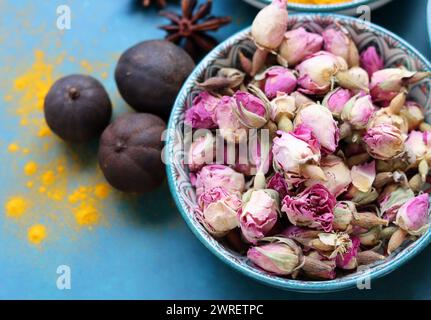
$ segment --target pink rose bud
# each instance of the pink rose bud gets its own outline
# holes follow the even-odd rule
[[[241,91],[237,91],[232,98],[235,100],[236,106],[235,110],[238,118],[239,122],[248,128],[260,128],[266,124],[269,117],[267,108],[265,104],[258,98],[250,93]]]
[[[315,136],[318,140],[321,146],[322,153],[328,154],[333,153],[337,148],[340,137],[340,132],[336,122],[333,117],[331,111],[319,104],[310,104],[299,111],[294,121],[295,128],[299,125],[303,124],[310,128]]]
[[[215,119],[221,136],[227,141],[233,143],[239,143],[243,141],[247,138],[247,129],[239,120],[236,111],[237,107],[235,99],[231,97],[224,96],[221,100],[216,109],[215,114]]]
[[[405,148],[408,158],[409,163],[412,165],[418,165],[420,161],[426,158],[426,157],[431,150],[431,132],[425,131],[426,132],[415,131],[411,131],[405,143]]]
[[[260,11],[255,18],[252,25],[252,29],[251,33],[254,40],[259,47],[270,50],[274,50],[278,48],[282,42],[287,28],[288,23],[287,0],[273,0],[271,4]]]
[[[289,187],[287,181],[285,180],[283,175],[277,172],[268,180],[267,184],[267,188],[270,189],[277,191],[279,195],[279,198],[282,199],[288,194],[289,194]]]
[[[333,155],[329,155],[321,159],[320,166],[324,173],[327,179],[326,181],[311,180],[307,180],[304,184],[308,187],[316,184],[320,184],[327,188],[335,197],[337,197],[346,191],[352,182],[350,170],[341,158]]]
[[[340,117],[346,103],[350,100],[352,96],[350,90],[341,88],[337,88],[326,95],[322,103],[322,104],[330,110],[334,116],[339,118]]]
[[[321,50],[323,43],[323,38],[319,35],[315,33],[311,33],[306,31],[303,27],[299,27],[299,28],[285,32],[284,39],[279,49],[279,53],[283,59],[287,62],[289,66],[294,66],[303,61],[307,57]]]
[[[403,134],[407,134],[408,132],[408,124],[407,119],[397,114],[392,113],[389,107],[385,107],[387,108],[382,108],[377,110],[374,114],[374,115],[370,120],[368,126],[369,128],[384,124],[391,125],[392,125],[398,128]]]
[[[245,180],[243,174],[237,173],[232,169],[226,166],[222,165],[215,164],[213,165],[208,165],[203,167],[201,171],[197,173],[196,178],[194,185],[196,189],[196,193],[198,197],[206,191],[217,187],[221,187],[225,188],[227,192],[236,194],[244,192],[245,186]]]
[[[353,186],[357,188],[361,192],[365,193],[370,191],[376,178],[376,165],[374,160],[372,162],[352,167],[351,172],[352,182]]]
[[[299,91],[305,94],[316,95],[320,95],[325,94],[330,91],[334,76],[340,71],[347,71],[348,67],[346,61],[342,58],[325,51],[321,51],[314,54],[309,57],[296,67],[299,74],[298,83],[300,87]]]
[[[192,106],[186,112],[185,119],[185,123],[195,129],[212,129],[217,127],[215,120],[215,110],[219,102],[219,99],[209,94],[208,92],[204,91],[194,98]]]
[[[384,189],[380,196],[378,200],[380,206],[381,214],[383,218],[391,222],[395,220],[397,212],[401,206],[410,200],[414,198],[414,194],[412,190],[408,188],[398,187],[394,190],[394,187],[391,185]]]
[[[282,131],[277,132],[281,137],[276,137],[273,141],[273,145],[272,150],[275,169],[283,172],[289,184],[296,184],[303,181],[302,172],[303,167],[308,164],[318,164],[320,160],[320,147],[317,141],[313,135],[309,127],[303,125],[296,128],[294,132],[287,133]]]
[[[204,165],[213,163],[215,152],[214,147],[215,149],[215,140],[211,133],[210,133],[205,136],[202,136],[192,143],[188,155],[188,164],[190,171],[199,171]]]
[[[277,221],[279,209],[278,201],[278,194],[273,190],[266,189],[262,190],[251,190],[242,197],[244,202],[242,208],[238,213],[238,217],[242,233],[245,239],[251,243],[256,244],[258,240],[264,238],[274,227]]]
[[[384,68],[384,63],[383,59],[379,54],[374,46],[370,46],[360,54],[360,63],[361,67],[367,71],[370,77],[376,72]]]
[[[348,248],[346,253],[337,255],[336,260],[337,267],[346,270],[351,270],[356,269],[358,265],[357,258],[358,252],[361,244],[360,239],[356,237],[352,237],[351,240],[351,244],[350,248]]]
[[[389,160],[396,157],[400,156],[404,151],[404,137],[400,130],[396,126],[386,124],[382,124],[368,129],[366,134],[363,138],[364,143],[365,141],[367,151],[373,158],[381,160]]]
[[[291,120],[294,118],[297,109],[296,105],[295,98],[288,95],[284,93],[285,94],[280,94],[275,98],[271,102],[271,120],[277,123],[281,121],[284,116]]]
[[[283,276],[290,275],[299,269],[301,265],[302,252],[299,246],[295,244],[295,242],[289,239],[278,237],[269,237],[270,243],[250,248],[246,256],[256,265],[262,269],[273,274]]]
[[[352,98],[349,101],[346,105],[341,115],[341,119],[349,123],[353,128],[358,130],[366,128],[370,120],[373,116],[376,110],[375,106],[374,106],[372,101],[371,96],[367,95],[363,96],[357,95]]]
[[[337,30],[333,28],[327,28],[322,34],[324,41],[324,50],[333,54],[341,57],[348,63],[349,67],[358,66],[359,64],[359,55],[358,50],[355,44],[348,34],[349,33],[342,30]]]
[[[406,119],[409,131],[415,130],[419,128],[420,124],[424,122],[425,118],[425,111],[423,106],[414,101],[407,101],[405,104],[404,108],[402,108],[400,112],[400,116]]]
[[[264,88],[266,96],[271,100],[277,97],[277,93],[285,93],[289,94],[295,90],[297,83],[296,77],[291,70],[280,66],[276,66],[268,69],[265,73],[265,84]]]
[[[428,230],[429,226],[430,219],[429,208],[429,194],[422,194],[413,199],[410,200],[403,205],[398,211],[395,223],[401,228],[406,231],[410,234],[415,236],[419,236],[423,234]]]
[[[237,212],[241,207],[242,203],[238,195],[227,192],[225,188],[221,187],[215,187],[215,188],[207,190],[199,196],[198,201],[200,208],[197,212],[199,219],[208,231],[215,236],[223,236],[228,232],[239,226],[237,219]]]
[[[335,197],[323,186],[318,184],[306,189],[297,196],[293,196],[287,195],[282,202],[283,205],[281,210],[286,213],[289,220],[294,225],[324,230],[326,232],[331,232],[333,227],[332,224],[334,216],[333,212],[336,202]]]
[[[264,147],[259,139],[250,139],[248,145],[248,153],[243,156],[238,155],[236,163],[234,167],[235,171],[241,172],[247,175],[256,175],[259,170],[263,175],[267,174],[271,166],[272,162],[272,155],[271,148],[268,146]]]
[[[431,72],[414,72],[401,68],[390,68],[377,71],[372,76],[370,85],[371,95],[374,102],[380,103],[384,106],[386,106],[401,92],[406,90],[406,86],[417,83],[431,75]]]

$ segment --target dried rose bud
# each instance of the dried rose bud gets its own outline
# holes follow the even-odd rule
[[[296,77],[292,71],[286,68],[279,66],[274,66],[267,69],[264,73],[265,84],[264,87],[264,91],[267,97],[271,100],[277,97],[278,93],[285,93],[289,94],[295,90],[297,83]]]
[[[329,155],[321,159],[320,166],[324,173],[326,177],[326,181],[312,180],[307,180],[305,183],[306,186],[311,186],[319,183],[325,187],[336,197],[337,197],[346,191],[352,182],[350,170],[349,169],[341,158],[333,155]]]
[[[343,195],[343,199],[351,201],[357,204],[358,205],[366,205],[371,203],[375,201],[379,196],[379,194],[375,188],[370,188],[372,189],[367,192],[362,192],[358,190],[355,186],[351,185],[347,192]]]
[[[319,229],[328,232],[332,231],[333,212],[336,202],[335,197],[323,186],[318,184],[306,189],[296,196],[287,195],[282,202],[282,211],[286,213],[288,218],[291,223],[297,226],[301,226]]]
[[[222,165],[208,165],[203,167],[201,171],[196,174],[196,178],[193,184],[196,189],[196,193],[198,197],[206,191],[216,187],[221,187],[225,188],[227,192],[237,194],[237,193],[241,194],[245,188],[245,180],[243,174],[237,173],[232,169],[226,166]]]
[[[389,105],[390,101],[401,92],[406,90],[406,86],[411,85],[417,83],[431,75],[431,72],[414,72],[401,68],[390,68],[376,71],[372,76],[370,85],[371,93],[374,102],[380,103],[384,106]]]
[[[375,227],[363,233],[358,234],[357,237],[360,239],[361,245],[368,247],[373,247],[377,245],[379,243],[380,239],[381,227]]]
[[[240,122],[236,113],[236,102],[234,98],[228,96],[224,96],[220,101],[216,109],[215,114],[215,118],[220,134],[226,141],[234,143],[239,143],[245,140],[247,136],[247,128]]]
[[[340,136],[339,127],[338,129],[337,123],[334,119],[331,112],[323,106],[318,104],[312,104],[307,106],[306,106],[299,110],[295,118],[294,123],[295,128],[299,125],[305,125],[309,127],[319,142],[323,153],[328,154],[333,153],[336,149],[338,145]]]
[[[425,131],[426,132],[415,131],[411,131],[405,143],[405,148],[408,159],[410,165],[415,166],[419,165],[420,162],[426,158],[431,149],[431,132]]]
[[[366,134],[363,138],[364,143],[365,142],[368,153],[375,159],[386,160],[400,156],[404,151],[404,137],[401,132],[398,128],[392,125],[382,124],[368,129]]]
[[[397,114],[393,114],[389,108],[390,107],[386,108],[382,108],[379,110],[375,112],[374,116],[370,121],[368,125],[369,128],[384,124],[396,126],[404,135],[408,132],[408,124],[407,119]]]
[[[271,120],[277,123],[278,129],[287,132],[293,131],[293,125],[292,120],[295,116],[296,108],[295,98],[291,97],[286,94],[281,94],[271,101]]]
[[[387,249],[387,254],[389,255],[391,254],[401,246],[408,237],[408,232],[401,228],[398,228],[392,235],[388,242]]]
[[[337,56],[341,57],[347,62],[350,67],[357,66],[359,65],[359,55],[358,50],[355,44],[348,34],[348,32],[343,30],[337,30],[333,28],[329,28],[321,32],[324,40],[324,49],[329,52]]]
[[[331,265],[322,261],[306,256],[304,259],[304,264],[302,270],[308,277],[316,279],[329,280],[335,279],[336,277],[335,265]]]
[[[303,258],[301,249],[292,240],[280,237],[271,237],[263,240],[263,243],[268,242],[270,243],[250,248],[246,255],[251,261],[262,269],[273,274],[283,276],[290,275],[299,269],[302,265]]]
[[[357,258],[358,252],[360,245],[360,239],[356,237],[352,237],[351,239],[352,243],[350,247],[351,248],[348,248],[347,252],[341,255],[337,255],[336,260],[337,267],[346,270],[352,270],[357,268],[358,264]]]
[[[371,161],[373,162],[362,164],[364,165],[353,166],[351,170],[352,184],[360,191],[365,193],[370,191],[373,185],[374,181],[376,177],[376,168],[375,161]]]
[[[328,108],[332,113],[335,117],[339,118],[346,104],[351,98],[352,96],[350,90],[341,88],[338,88],[328,93],[323,100],[322,105]]]
[[[373,264],[377,262],[382,261],[386,259],[386,257],[378,253],[371,250],[367,250],[367,251],[358,252],[357,257],[357,261],[359,266],[364,265],[368,265]]]
[[[310,104],[315,104],[315,102],[303,94],[297,91],[294,92],[289,95],[295,99],[295,102],[296,110],[298,110]]]
[[[429,202],[429,194],[422,194],[410,200],[400,207],[398,211],[395,223],[401,228],[406,231],[410,234],[415,236],[419,236],[423,234],[428,230],[430,221]]]
[[[348,69],[346,61],[342,58],[325,51],[321,51],[314,54],[309,57],[296,67],[296,69],[299,73],[298,84],[300,87],[299,91],[306,94],[317,95],[325,94],[329,92],[333,83],[334,77],[339,71],[344,71]]]
[[[356,212],[356,207],[354,203],[349,201],[340,201],[342,202],[338,202],[334,208],[334,217],[333,224],[334,230],[339,231],[347,231],[349,228],[353,218],[353,216],[357,211]]]
[[[207,190],[198,197],[198,203],[201,209],[197,211],[199,219],[208,231],[212,234],[219,237],[223,236],[228,232],[238,227],[237,212],[241,207],[241,200],[238,195],[229,193],[224,187],[216,187],[215,188]]]
[[[238,213],[238,217],[242,233],[245,239],[251,243],[256,244],[258,240],[264,238],[276,224],[279,210],[278,203],[278,193],[273,190],[267,189],[262,190],[251,190],[243,196],[243,204],[242,208]]]
[[[273,0],[271,4],[262,9],[257,15],[253,21],[251,33],[254,40],[258,46],[270,50],[274,50],[278,48],[282,42],[288,25],[288,13],[286,9],[287,4],[287,0]]]
[[[287,62],[289,66],[294,66],[303,61],[307,57],[321,50],[323,43],[323,39],[320,35],[313,33],[307,32],[303,27],[299,27],[299,28],[285,32],[284,39],[279,49],[279,53],[283,59]]]
[[[365,69],[368,73],[370,77],[376,72],[384,68],[384,63],[383,59],[379,54],[374,46],[370,46],[360,54],[360,63],[361,67]]]
[[[227,92],[228,93],[233,94],[232,89],[238,88],[243,82],[245,77],[245,73],[233,68],[222,68],[217,72],[217,76],[209,78],[202,83],[198,83],[197,85],[204,90],[213,91]]]
[[[215,110],[219,102],[219,99],[211,95],[208,92],[204,91],[194,98],[192,106],[186,112],[185,119],[185,123],[195,129],[212,129],[217,127],[217,124],[215,122]]]
[[[279,198],[282,199],[289,193],[289,187],[283,175],[277,172],[268,180],[266,188],[274,190],[277,191],[279,195]]]
[[[414,197],[414,193],[411,189],[407,188],[400,187],[396,185],[390,185],[384,189],[379,198],[379,202],[381,213],[383,217],[391,222],[395,220],[396,215],[400,207]]]
[[[241,124],[242,124],[248,128],[254,128],[258,129],[264,126],[268,120],[268,111],[266,106],[264,102],[257,97],[247,92],[238,91],[234,94],[233,98],[235,101],[236,105],[234,109]]]
[[[190,171],[199,171],[204,165],[213,163],[215,152],[214,153],[215,144],[215,140],[212,134],[208,133],[207,135],[199,137],[196,141],[193,142],[190,148],[188,155],[188,164]]]
[[[400,116],[406,119],[408,126],[408,130],[410,131],[418,129],[420,125],[424,122],[425,118],[425,114],[423,106],[413,101],[407,101],[405,104],[404,109],[403,107],[400,111]]]
[[[365,229],[369,229],[378,226],[388,226],[389,222],[387,220],[379,218],[375,213],[369,212],[357,212],[353,214],[353,216],[352,225],[360,227]]]
[[[319,163],[321,155],[319,145],[308,126],[298,126],[294,132],[284,133],[286,132],[279,131],[280,136],[275,138],[273,141],[272,153],[273,153],[274,168],[278,171],[282,171],[283,172],[288,183],[294,185],[304,180],[303,174],[306,166],[315,165]]]
[[[359,67],[353,67],[348,70],[338,72],[336,75],[336,79],[339,85],[343,88],[353,90],[357,93],[358,92],[362,92],[369,93],[369,77],[366,71]]]
[[[367,95],[364,96],[356,95],[347,102],[345,106],[341,115],[341,119],[349,123],[353,128],[358,130],[366,128],[370,120],[373,116],[376,110],[371,99],[371,96]]]

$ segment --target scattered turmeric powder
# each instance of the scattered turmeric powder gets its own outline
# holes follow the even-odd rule
[[[87,165],[90,158],[64,145],[57,139],[52,134],[44,119],[43,112],[44,97],[57,77],[54,68],[65,60],[74,63],[75,59],[68,59],[65,55],[48,62],[44,51],[38,50],[34,54],[34,61],[27,70],[12,81],[11,92],[5,95],[4,99],[10,106],[10,110],[17,115],[19,124],[27,127],[6,147],[10,153],[19,154],[26,156],[31,153],[32,159],[28,159],[21,168],[23,188],[18,195],[11,196],[4,204],[5,216],[11,219],[15,225],[25,228],[21,234],[26,234],[29,243],[39,245],[43,243],[47,237],[56,232],[75,232],[83,227],[91,229],[106,219],[103,209],[105,203],[111,193],[111,188],[103,182],[103,177],[96,164]],[[107,77],[108,64],[97,63],[93,65],[88,61],[76,62],[83,70],[91,70]],[[37,221],[44,221],[43,225]],[[59,237],[53,234],[54,239]]]
[[[41,224],[37,224],[35,225],[34,225],[29,228],[27,233],[28,241],[33,244],[38,245],[43,241],[44,241],[47,236],[47,232],[45,226]]]
[[[25,174],[28,176],[34,175],[37,171],[38,167],[36,162],[30,161],[25,165],[24,170]]]
[[[12,197],[6,202],[5,207],[6,214],[8,217],[17,218],[21,217],[24,214],[28,207],[28,205],[27,200],[20,196],[15,196],[13,197]]]

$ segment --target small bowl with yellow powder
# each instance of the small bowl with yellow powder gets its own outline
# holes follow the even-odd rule
[[[393,0],[290,0],[288,5],[289,11],[308,12],[330,12],[347,14],[351,15],[360,14],[364,14],[366,9],[364,8],[360,8],[360,6],[368,6],[372,10],[384,5],[388,3]],[[261,9],[271,3],[271,0],[243,0]]]

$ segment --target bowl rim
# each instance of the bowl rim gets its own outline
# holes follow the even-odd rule
[[[388,0],[354,0],[345,3],[329,4],[304,4],[288,2],[288,8],[296,11],[309,12],[309,13],[316,12],[314,13],[323,12],[330,12],[343,11],[347,10],[352,9],[358,6],[372,4],[381,1],[383,2]],[[263,5],[261,6],[266,6],[270,4],[271,0],[246,0],[244,1],[258,3]]]
[[[227,257],[224,252],[220,251],[207,240],[193,224],[192,220],[188,218],[187,210],[180,201],[174,177],[174,172],[170,160],[172,158],[174,142],[174,135],[169,133],[175,132],[175,111],[181,107],[180,103],[182,99],[190,90],[190,85],[198,75],[204,67],[210,65],[219,54],[226,49],[227,44],[231,44],[240,39],[246,34],[250,32],[251,27],[247,27],[228,38],[211,51],[195,68],[188,78],[179,92],[171,113],[168,124],[168,132],[165,145],[167,153],[166,173],[168,178],[168,185],[177,207],[186,223],[198,239],[216,256],[235,270],[261,283],[281,289],[299,292],[316,293],[331,292],[345,290],[355,287],[359,281],[367,279],[371,281],[384,276],[402,266],[425,248],[431,241],[431,230],[429,230],[421,237],[417,240],[411,248],[405,249],[401,252],[393,259],[382,264],[378,269],[374,268],[363,275],[359,274],[355,276],[325,281],[304,281],[272,276],[273,275],[260,273],[254,270],[248,269]],[[332,17],[337,20],[361,23],[366,25],[371,29],[387,35],[394,39],[406,49],[416,55],[426,67],[429,70],[431,70],[431,63],[416,49],[406,41],[390,31],[373,23],[360,20],[356,18],[330,13],[295,13],[291,16],[302,18]]]

